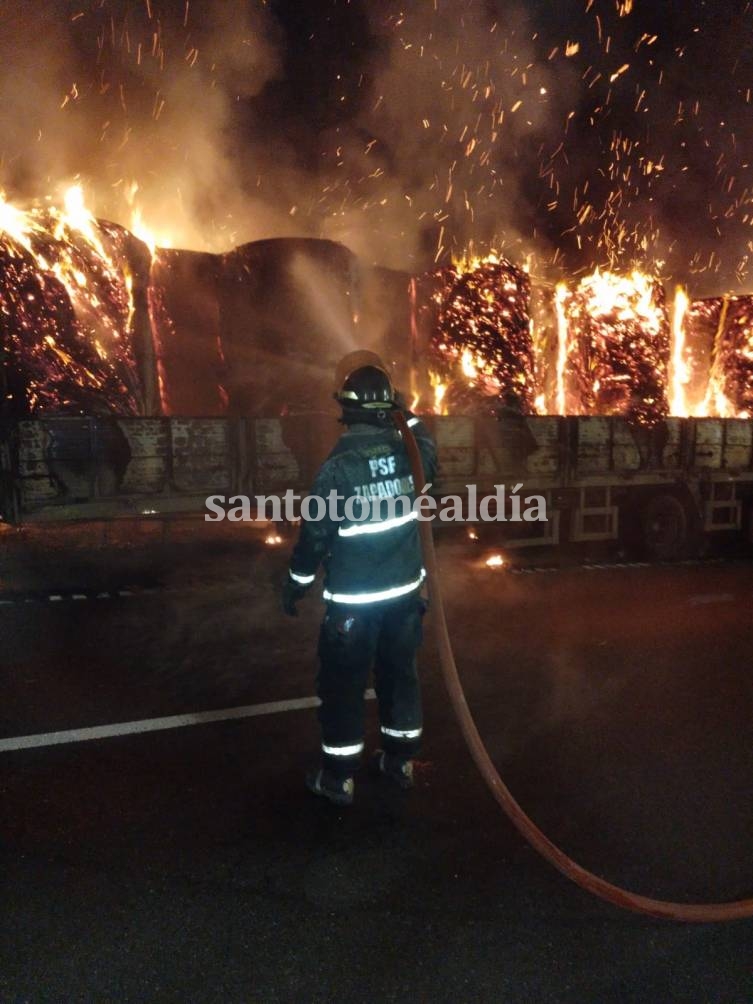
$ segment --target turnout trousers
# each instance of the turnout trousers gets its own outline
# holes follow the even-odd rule
[[[425,599],[415,594],[409,597],[372,605],[329,604],[321,627],[318,647],[319,667],[316,692],[321,701],[319,715],[322,737],[322,761],[326,768],[341,776],[350,776],[358,766],[364,746],[364,695],[373,669],[379,712],[382,746],[386,752],[408,759],[418,753],[422,731],[422,712],[420,688],[417,670],[417,652],[422,640],[422,620],[426,607]]]

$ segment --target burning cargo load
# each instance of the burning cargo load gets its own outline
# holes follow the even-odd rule
[[[658,280],[637,271],[625,276],[598,270],[573,289],[561,285],[553,298],[536,286],[537,302],[555,303],[557,341],[545,337],[553,327],[546,311],[537,310],[537,332],[532,331],[532,284],[527,272],[496,256],[469,260],[416,277],[364,265],[345,246],[329,241],[295,237],[258,241],[222,255],[148,247],[122,227],[98,220],[86,209],[80,187],[74,186],[59,209],[49,204],[26,211],[0,200],[0,330],[4,414],[225,415],[309,414],[331,412],[331,374],[338,359],[357,346],[371,348],[390,363],[396,380],[420,412],[473,415],[530,414],[547,409],[558,414],[617,415],[649,428],[668,414],[749,417],[753,412],[753,297],[725,296],[691,302],[682,289],[676,295],[672,339],[664,291]]]
[[[670,324],[663,287],[658,280],[635,270],[627,277],[598,270],[582,280],[573,292],[561,284],[556,293],[559,332],[558,373],[558,409],[559,414],[623,416],[634,424],[652,427],[669,414],[668,385],[671,347]]]
[[[491,255],[488,259],[462,262],[413,282],[414,314],[413,333],[415,362],[418,370],[416,387],[420,408],[433,395],[433,410],[439,413],[496,414],[504,401],[524,415],[535,412],[534,357],[530,310],[531,288],[529,275],[503,258]]]
[[[150,257],[146,247],[121,226],[97,221],[84,206],[80,188],[74,187],[66,193],[64,209],[50,206],[23,211],[0,198],[0,343],[3,355],[3,413],[20,415],[40,412],[139,415],[148,413],[154,386],[152,345],[146,305]]]
[[[331,374],[339,358],[354,347],[361,275],[356,257],[342,245],[326,240],[283,238],[251,242],[223,255],[168,249],[156,249],[151,272],[150,311],[159,374],[161,407],[164,414],[217,416],[226,415],[275,417],[293,411],[325,411],[331,409]]]
[[[359,297],[359,260],[343,245],[325,240],[297,238],[282,238],[252,242],[222,257],[219,292],[220,341],[225,365],[228,409],[231,414],[271,416],[294,412],[319,412],[332,410],[332,374],[339,359],[357,346],[355,328]]]
[[[687,364],[685,392],[681,401],[684,415],[714,414],[724,417],[750,418],[753,414],[753,296],[725,296],[692,301],[681,321],[682,327],[680,335]]]
[[[704,414],[709,403],[709,385],[713,351],[721,310],[722,299],[690,301],[686,290],[681,287],[676,290],[673,316],[672,359],[670,376],[671,388],[670,410],[672,415],[683,417]]]
[[[331,373],[338,359],[355,345],[361,269],[355,256],[341,244],[311,239],[283,239],[254,242],[223,255],[150,247],[122,227],[96,219],[84,205],[82,190],[77,185],[66,193],[64,208],[48,204],[25,211],[0,198],[0,337],[4,415],[206,415],[278,415],[288,410],[325,410],[331,406]],[[411,344],[404,338],[405,358]],[[408,304],[406,279],[403,301]]]
[[[220,335],[220,307],[218,289],[220,266],[220,258],[214,254],[159,248],[155,253],[150,277],[149,298],[150,317],[158,369],[161,411],[168,415],[199,415],[207,417],[224,415],[227,409],[227,395],[224,384],[227,377]]]

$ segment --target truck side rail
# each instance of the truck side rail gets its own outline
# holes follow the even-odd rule
[[[316,471],[341,431],[332,414],[309,413],[269,418],[163,417],[159,418],[67,417],[8,419],[0,421],[0,513],[6,522],[65,520],[174,512],[201,513],[209,495],[280,495],[290,488],[302,495],[309,489]],[[436,438],[441,469],[432,494],[464,494],[471,483],[481,491],[494,491],[494,484],[523,484],[525,489],[548,493],[549,497],[600,486],[627,488],[722,482],[753,485],[753,420],[670,418],[653,429],[637,428],[617,417],[504,416],[500,417],[428,416],[425,420]]]

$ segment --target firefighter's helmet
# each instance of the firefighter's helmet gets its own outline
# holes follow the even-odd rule
[[[361,350],[344,357],[337,369],[335,397],[342,406],[348,408],[379,409],[388,409],[394,405],[395,392],[389,375],[379,356],[372,352]]]

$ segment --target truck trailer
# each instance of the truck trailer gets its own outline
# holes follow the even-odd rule
[[[466,496],[472,484],[480,495],[494,493],[496,485],[522,485],[521,494],[539,494],[546,500],[546,522],[493,524],[495,540],[508,548],[554,548],[568,542],[611,541],[653,560],[672,560],[697,553],[711,536],[724,533],[750,541],[753,504],[753,420],[710,418],[668,418],[649,430],[617,417],[502,416],[423,416],[437,441],[440,472],[429,492],[438,499],[447,494]],[[128,517],[165,518],[178,514],[203,516],[208,496],[282,496],[289,488],[302,495],[310,489],[314,474],[340,432],[335,416],[321,411],[265,418],[140,417],[53,417],[3,420],[0,424],[1,511],[3,522],[16,525]]]

